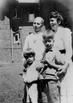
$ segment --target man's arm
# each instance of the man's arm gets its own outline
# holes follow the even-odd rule
[[[30,38],[26,37],[23,47],[22,57],[23,59],[22,58],[23,67],[26,63],[26,57],[24,56],[27,51],[27,50],[29,47],[29,39]]]
[[[26,52],[29,47],[29,37],[26,37],[23,47],[23,53]]]

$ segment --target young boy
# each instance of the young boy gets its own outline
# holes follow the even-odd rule
[[[67,72],[68,63],[66,62],[64,54],[60,54],[62,53],[58,50],[57,49],[54,45],[54,36],[51,34],[47,36],[42,37],[44,38],[44,43],[46,47],[45,60],[48,64],[48,67],[51,69],[47,70],[49,69],[45,70],[49,72],[47,73],[51,73],[52,74],[53,73],[52,70],[53,68],[54,72],[54,74],[58,79],[62,79],[63,75],[64,77],[66,70]]]

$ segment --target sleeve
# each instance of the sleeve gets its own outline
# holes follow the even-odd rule
[[[55,58],[57,63],[60,64],[64,64],[66,60],[65,61],[65,57],[64,54],[62,54],[57,50],[55,54],[56,54]]]
[[[68,62],[71,61],[72,53],[72,35],[71,37],[72,31],[71,33],[70,29],[66,29],[65,31],[65,35],[64,39],[66,52],[66,59]]]
[[[27,36],[26,38],[23,46],[22,57],[25,59],[23,55],[24,55],[24,51],[25,53],[29,47],[29,37]]]

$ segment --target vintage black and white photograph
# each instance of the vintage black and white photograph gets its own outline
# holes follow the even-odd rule
[[[0,103],[73,103],[73,0],[0,0]]]

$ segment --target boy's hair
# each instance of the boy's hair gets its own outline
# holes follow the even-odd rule
[[[43,36],[44,42],[44,43],[51,42],[49,41],[53,40],[53,35],[49,35],[47,36]]]
[[[27,59],[30,57],[34,57],[36,55],[32,52],[28,52],[30,53],[24,53],[24,57]]]

